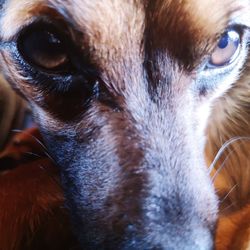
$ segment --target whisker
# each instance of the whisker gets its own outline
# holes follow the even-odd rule
[[[37,154],[32,152],[25,152],[25,154],[26,154],[38,157],[39,158],[43,158],[44,156],[42,155]],[[54,163],[56,164],[54,160],[48,153],[44,151],[43,153],[45,154],[45,157],[46,156]]]
[[[47,147],[45,146],[43,142],[36,137],[31,134],[30,134],[25,131],[17,129],[13,129],[12,132],[18,133],[22,133],[29,136],[35,140],[39,145],[43,147],[43,149],[47,151]]]
[[[220,210],[220,213],[224,213],[225,211],[230,209],[231,208],[235,205],[235,202],[231,203],[229,206],[225,207],[221,212]]]
[[[27,154],[32,156],[36,156],[37,158],[41,158],[44,157],[40,155],[32,152],[26,152],[23,154]]]
[[[216,164],[222,155],[225,150],[232,144],[237,141],[241,140],[245,140],[250,141],[250,137],[234,137],[225,142],[219,150],[210,166],[209,167],[208,169],[210,175],[213,169],[214,169]]]
[[[216,170],[215,174],[213,175],[211,180],[212,180],[213,183],[220,172],[221,172],[224,167],[227,160],[229,159],[231,155],[234,151],[230,151],[226,158],[225,159],[222,163],[220,167]]]
[[[224,197],[220,202],[222,204],[229,196],[235,189],[235,188],[239,185],[235,184]]]
[[[46,151],[44,151],[44,153],[55,165],[56,163],[52,156]]]
[[[47,148],[43,142],[36,137],[31,134],[27,133],[26,131],[15,129],[13,129],[12,132],[19,133],[24,133],[24,134],[29,136],[35,140],[44,150],[44,154],[53,162],[55,163],[55,161],[51,155],[49,153],[47,149]]]

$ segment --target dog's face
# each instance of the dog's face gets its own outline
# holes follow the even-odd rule
[[[217,199],[203,159],[204,131],[212,101],[220,96],[236,82],[247,55],[248,29],[250,22],[248,1],[216,0],[121,0],[5,0],[1,8],[1,59],[5,74],[14,87],[28,99],[33,109],[35,117],[40,126],[50,153],[61,168],[63,183],[76,231],[83,246],[89,249],[162,249],[211,249],[213,245],[213,232],[215,227],[217,210]]]

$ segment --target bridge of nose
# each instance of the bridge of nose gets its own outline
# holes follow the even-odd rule
[[[142,159],[133,166],[133,159],[131,159],[131,167],[123,170],[122,184],[118,187],[119,201],[115,200],[115,205],[119,215],[126,214],[123,225],[128,227],[135,226],[130,230],[128,238],[133,239],[133,234],[136,235],[139,233],[148,237],[159,238],[159,243],[161,237],[165,238],[166,243],[170,238],[174,242],[179,234],[187,234],[186,239],[191,238],[192,245],[196,242],[203,242],[201,238],[212,239],[211,231],[216,220],[217,206],[217,200],[214,194],[214,190],[204,163],[202,159],[202,150],[198,154],[196,151],[198,146],[193,142],[193,135],[188,134],[187,130],[190,129],[186,115],[188,107],[183,107],[184,117],[172,114],[180,111],[182,107],[176,107],[170,102],[168,106],[160,107],[153,103],[152,100],[147,100],[151,108],[145,104],[147,98],[145,93],[144,98],[135,100],[129,110],[133,116],[134,125],[143,143],[144,153]],[[201,228],[201,234],[203,231],[204,237],[196,237],[194,232],[195,228]],[[135,181],[129,180],[131,176]],[[183,239],[179,238],[180,243]],[[146,107],[143,111],[143,105]],[[173,233],[172,237],[168,236]]]

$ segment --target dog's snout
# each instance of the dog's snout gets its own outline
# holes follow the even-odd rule
[[[167,232],[162,232],[158,237],[153,239],[149,237],[145,239],[134,235],[125,242],[121,247],[122,250],[136,250],[140,249],[155,250],[197,250],[210,250],[214,249],[213,234],[211,231],[206,228],[202,228],[197,225],[193,230],[189,230],[184,227],[186,226],[178,227],[172,224],[171,229],[172,234],[168,234]]]
[[[216,218],[216,206],[214,202],[214,197],[209,194],[206,189],[202,188],[201,183],[198,179],[194,184],[191,177],[185,177],[185,171],[178,177],[182,179],[181,187],[172,177],[169,179],[165,178],[166,182],[161,182],[160,171],[152,170],[146,173],[141,172],[135,176],[134,183],[130,181],[130,186],[125,186],[122,192],[120,188],[117,195],[111,197],[111,200],[105,210],[106,211],[101,220],[105,220],[102,224],[110,226],[105,230],[105,244],[111,247],[107,249],[110,249],[115,245],[120,249],[128,250],[139,249],[156,249],[163,250],[170,249],[175,250],[179,249],[188,250],[209,250],[213,249],[213,237]],[[187,179],[191,179],[190,183]]]
[[[81,233],[79,238],[86,249],[110,249],[134,249],[184,249],[211,250],[213,246],[213,230],[216,223],[218,203],[208,171],[202,159],[202,152],[198,153],[188,146],[193,137],[187,131],[188,123],[176,119],[170,120],[172,111],[165,111],[164,116],[169,118],[160,120],[155,111],[146,125],[141,123],[139,128],[130,131],[129,137],[125,132],[120,142],[120,136],[114,138],[119,138],[119,146],[117,150],[117,140],[110,140],[110,134],[106,133],[107,127],[100,130],[101,143],[97,140],[92,142],[87,148],[82,146],[78,149],[81,165],[78,157],[74,158],[76,163],[71,165],[75,175],[63,175],[66,184],[72,182],[72,176],[79,179],[78,185],[69,193],[68,198],[72,201],[71,193],[78,193],[74,199],[81,206],[74,218]],[[99,154],[108,147],[107,154]],[[165,130],[170,122],[172,125],[171,129]],[[110,141],[115,143],[111,149]]]
[[[147,197],[143,205],[144,209],[141,209],[142,213],[139,219],[137,217],[139,226],[130,224],[127,228],[128,235],[124,237],[129,239],[123,249],[157,249],[161,250],[170,249],[175,250],[179,249],[188,250],[209,250],[213,249],[214,228],[215,222],[215,216],[207,217],[200,213],[199,214],[200,204],[195,202],[195,198],[191,199],[184,197],[174,197],[173,200],[167,199],[160,197]],[[209,205],[206,210],[208,214],[212,211]],[[198,202],[204,203],[202,199]],[[179,199],[179,203],[175,202]],[[147,199],[151,202],[146,201]]]

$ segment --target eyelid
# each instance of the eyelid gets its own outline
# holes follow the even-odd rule
[[[67,33],[67,29],[62,29],[61,25],[57,24],[57,22],[53,22],[51,21],[46,17],[38,17],[40,18],[36,18],[36,20],[29,24],[23,27],[16,35],[16,39],[15,40],[17,41],[19,37],[20,37],[26,33],[28,32],[32,32],[33,30],[46,29],[59,35],[62,40],[64,39],[64,35],[68,34]]]
[[[63,21],[60,19],[59,21],[59,18],[51,20],[51,18],[45,15],[41,15],[43,16],[35,17],[35,16],[30,18],[26,20],[18,27],[16,27],[15,32],[14,30],[13,34],[8,37],[7,38],[2,36],[1,39],[1,43],[4,44],[10,43],[12,42],[16,42],[20,36],[21,35],[25,32],[34,27],[42,26],[42,25],[46,26],[47,25],[51,27],[55,27],[55,28],[63,33],[67,34],[71,34],[71,32],[68,32],[69,28],[68,29],[69,26]]]

